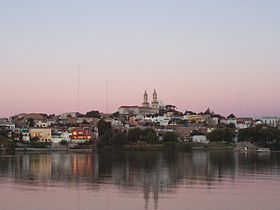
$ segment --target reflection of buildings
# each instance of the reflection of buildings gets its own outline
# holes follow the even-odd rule
[[[143,206],[146,209],[160,209],[159,194],[172,193],[176,193],[177,187],[192,188],[203,188],[212,189],[213,186],[221,186],[224,182],[231,181],[235,181],[238,176],[252,179],[257,178],[256,174],[269,174],[279,180],[280,172],[280,154],[273,154],[263,155],[247,153],[249,154],[222,151],[214,152],[199,151],[191,153],[143,152],[134,152],[118,154],[107,153],[97,154],[56,153],[50,154],[27,154],[8,157],[0,157],[1,173],[1,180],[7,181],[2,177],[7,177],[17,183],[37,185],[47,185],[51,183],[61,185],[73,186],[84,182],[89,190],[98,191],[106,184],[113,187],[117,186],[121,193],[126,192],[130,193],[134,191],[143,192],[143,197],[144,201]]]
[[[29,160],[30,176],[32,179],[42,181],[46,181],[51,179],[51,175],[52,163],[51,157],[48,155],[41,155],[36,158],[32,159]]]
[[[84,154],[73,154],[71,157],[72,172],[71,175],[77,178],[82,177],[93,177],[94,173],[94,163],[92,160],[92,155],[89,155],[91,154],[85,156]]]

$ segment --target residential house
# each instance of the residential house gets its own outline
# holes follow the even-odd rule
[[[38,138],[40,141],[45,142],[50,142],[52,139],[52,130],[49,128],[31,128],[29,132],[30,132],[30,135],[31,139],[36,138]]]

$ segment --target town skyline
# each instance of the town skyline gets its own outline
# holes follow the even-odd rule
[[[158,94],[157,89],[151,89],[154,91],[147,91],[147,89],[146,88],[142,95],[142,101],[141,103],[129,104],[122,104],[118,106],[115,110],[111,111],[106,108],[101,109],[101,110],[93,108],[86,110],[81,111],[80,106],[84,107],[82,106],[84,105],[79,102],[80,99],[76,98],[76,109],[68,111],[70,110],[65,110],[61,112],[50,112],[42,111],[18,112],[8,116],[0,116],[0,118],[2,117],[7,118],[23,114],[32,114],[32,113],[36,114],[59,115],[67,113],[76,113],[85,114],[88,112],[92,111],[96,111],[103,114],[113,114],[119,112],[121,108],[128,109],[127,113],[130,108],[137,108],[144,109],[143,113],[139,112],[141,113],[139,114],[150,115],[147,113],[153,114],[151,115],[158,114],[160,109],[165,109],[165,106],[174,106],[175,110],[184,114],[188,112],[195,114],[205,113],[206,112],[210,112],[211,110],[211,113],[220,115],[224,117],[226,117],[232,114],[242,118],[243,117],[250,117],[256,119],[263,117],[277,117],[280,115],[263,115],[259,116],[247,115],[240,115],[237,113],[231,112],[225,113],[219,112],[215,110],[208,106],[204,110],[184,109],[180,109],[176,104],[172,103],[164,103],[158,96]],[[106,101],[106,106],[107,104],[108,101]],[[107,97],[105,98],[108,100]],[[148,108],[148,112],[147,111]]]
[[[139,100],[135,102],[129,102],[133,100],[128,100],[127,104],[121,104],[114,106],[110,105],[109,98],[108,96],[108,113],[107,110],[107,101],[106,90],[105,92],[103,104],[99,109],[88,105],[84,105],[81,101],[80,97],[81,93],[79,93],[79,98],[76,96],[73,97],[73,103],[69,106],[75,108],[68,110],[61,109],[61,111],[54,111],[47,109],[46,110],[40,109],[36,109],[34,110],[28,109],[25,111],[20,111],[20,106],[15,105],[13,110],[10,115],[1,114],[0,117],[8,117],[15,116],[19,114],[28,113],[44,113],[49,115],[53,114],[58,115],[64,113],[76,112],[81,113],[85,113],[89,111],[94,110],[98,111],[104,114],[112,114],[118,111],[119,108],[123,106],[134,106],[143,107],[143,94],[147,93],[148,97],[148,103],[150,104],[153,100],[153,92],[158,90],[155,88],[151,88],[149,89],[145,88],[141,95],[138,96]],[[280,116],[280,114],[275,114],[272,112],[264,112],[264,114],[254,115],[246,114],[246,112],[240,111],[235,112],[228,110],[223,111],[219,111],[216,109],[206,105],[200,105],[196,108],[185,108],[174,103],[167,103],[161,99],[161,94],[158,100],[159,105],[163,106],[168,105],[172,105],[176,106],[177,110],[183,113],[187,111],[192,111],[196,113],[202,113],[209,109],[217,114],[220,114],[225,117],[231,114],[233,114],[239,117],[251,117],[257,119],[257,118],[271,116],[269,117]],[[239,107],[239,111],[243,108]]]

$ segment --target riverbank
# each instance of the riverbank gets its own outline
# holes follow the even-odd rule
[[[175,150],[182,151],[201,150],[234,150],[235,147],[234,144],[226,143],[213,143],[205,144],[201,143],[185,142],[176,143],[172,142],[166,142],[168,143],[158,144],[135,144],[125,145],[119,148],[116,149],[118,150],[131,151],[154,151]],[[101,149],[102,150],[114,150],[115,148],[110,147],[106,147]]]
[[[117,150],[124,151],[164,151],[168,150],[179,151],[204,150],[234,150],[235,146],[234,144],[226,143],[213,143],[205,144],[201,143],[185,142],[176,143],[170,142],[166,142],[168,143],[158,144],[139,144],[141,143],[135,144],[125,145],[121,147],[116,148],[112,147],[106,147],[97,149],[96,147],[88,148],[76,148],[62,147],[64,146],[59,147],[37,148],[28,147],[24,148],[1,148],[0,151],[4,151],[25,152],[34,152],[38,153],[43,152],[74,152],[87,153],[92,152],[97,150],[102,151],[113,151]]]

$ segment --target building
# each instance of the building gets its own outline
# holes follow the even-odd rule
[[[143,118],[143,119],[144,122],[148,122],[157,123],[162,126],[168,126],[171,120],[171,117],[161,116],[158,116],[154,117],[147,117]]]
[[[243,129],[251,127],[253,120],[252,118],[237,118],[236,124],[236,128],[241,129]]]
[[[153,115],[159,113],[159,103],[157,99],[157,94],[155,89],[153,95],[153,100],[150,107],[150,104],[148,100],[148,95],[146,91],[145,92],[143,98],[142,106],[122,106],[118,108],[118,111],[120,115],[144,115],[142,116]]]
[[[207,116],[199,114],[188,114],[184,116],[183,119],[191,123],[201,123],[206,121],[207,120]]]
[[[21,132],[21,137],[22,141],[28,141],[26,142],[30,141],[30,136],[29,129],[27,128],[23,128],[19,131]]]
[[[35,127],[42,128],[47,128],[49,125],[47,122],[40,120],[35,123]]]
[[[149,108],[150,106],[149,102],[148,101],[148,95],[146,91],[146,89],[143,97],[143,100],[142,107]]]
[[[30,134],[31,139],[38,138],[40,141],[45,142],[50,142],[52,139],[52,130],[49,128],[31,128],[29,132]]]
[[[192,137],[192,141],[198,143],[209,143],[209,139],[208,141],[206,135],[195,135],[193,136]]]
[[[93,134],[89,129],[83,128],[73,128],[71,131],[71,137],[70,135],[71,143],[83,143],[92,139],[93,138]]]
[[[157,111],[158,114],[159,110],[159,103],[157,98],[157,94],[156,90],[154,90],[153,95],[153,100],[151,104],[151,107],[152,109]]]
[[[280,119],[277,117],[269,117],[265,116],[267,117],[263,117],[260,119],[262,123],[273,127],[277,127],[278,124]]]

